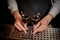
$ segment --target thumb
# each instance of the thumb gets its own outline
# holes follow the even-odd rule
[[[25,29],[28,30],[27,25],[28,24],[23,23]]]
[[[40,22],[39,21],[37,25],[35,25],[34,30],[36,29],[40,26]]]

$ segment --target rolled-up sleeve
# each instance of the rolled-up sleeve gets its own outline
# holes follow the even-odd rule
[[[60,0],[54,0],[54,2],[49,12],[49,13],[53,15],[54,18],[60,11]]]
[[[9,0],[7,1],[8,3],[8,7],[12,14],[15,10],[18,10],[18,8],[16,0]]]

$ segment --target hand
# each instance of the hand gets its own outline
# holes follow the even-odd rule
[[[48,14],[48,15],[43,18],[43,19],[38,22],[38,23],[34,28],[34,30],[33,35],[38,32],[41,32],[47,29],[48,27],[49,22],[52,20],[53,16],[50,14]]]
[[[25,31],[23,32],[27,33],[26,30],[28,30],[28,29],[24,23],[23,24],[22,18],[18,11],[15,11],[13,15],[15,19],[14,27],[15,26],[19,31]]]

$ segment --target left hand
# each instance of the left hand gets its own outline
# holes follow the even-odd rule
[[[43,18],[43,19],[39,21],[37,25],[35,26],[33,31],[33,35],[38,32],[41,32],[47,29],[48,28],[48,24],[49,24],[53,17],[50,13],[48,15]]]

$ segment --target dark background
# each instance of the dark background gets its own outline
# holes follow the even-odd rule
[[[10,12],[8,8],[7,0],[0,0],[0,24],[13,24],[14,23],[14,19]],[[51,23],[53,26],[54,27],[60,27],[60,14],[58,14],[55,19],[53,19]]]
[[[0,0],[0,24],[9,24],[13,23],[13,18],[8,8],[7,0]]]

